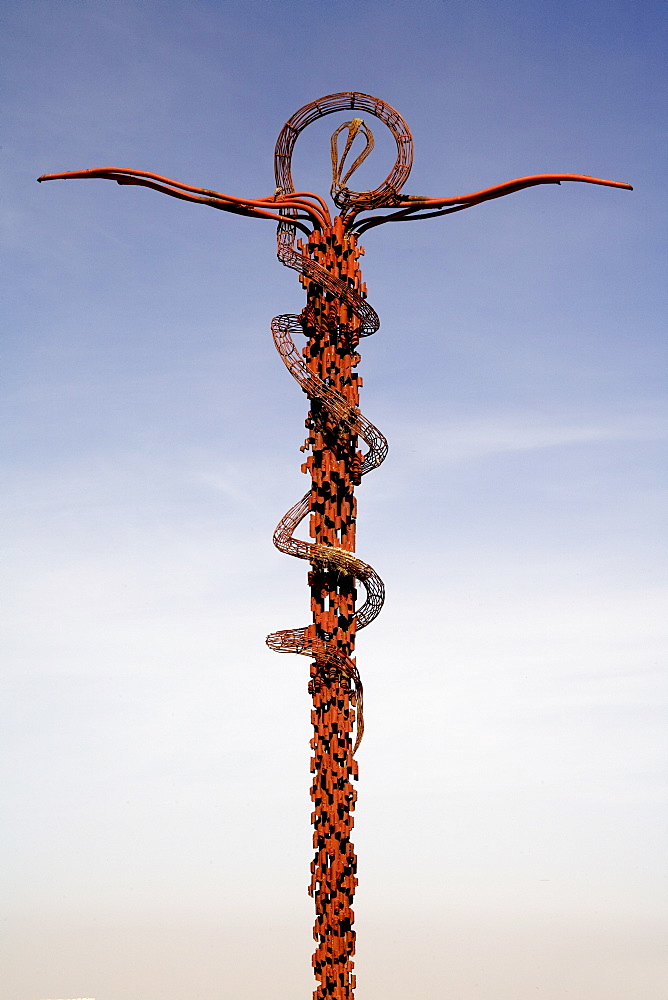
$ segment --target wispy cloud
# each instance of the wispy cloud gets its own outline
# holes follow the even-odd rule
[[[454,463],[497,454],[550,449],[616,442],[647,441],[664,440],[668,435],[668,426],[657,416],[613,417],[607,420],[566,421],[562,419],[547,420],[544,415],[496,413],[489,412],[479,419],[459,419],[430,421],[427,417],[395,426],[390,433],[394,442],[402,441],[408,452],[433,465]]]

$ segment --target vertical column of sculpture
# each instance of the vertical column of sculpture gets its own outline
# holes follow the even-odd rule
[[[352,738],[355,716],[356,695],[349,676],[340,666],[353,655],[355,628],[355,578],[332,564],[313,562],[309,576],[313,621],[308,630],[316,648],[324,643],[338,654],[316,657],[311,666],[310,690],[313,696],[312,789],[315,858],[311,866],[310,894],[314,897],[316,913],[314,936],[317,946],[312,960],[318,985],[314,999],[351,1000],[355,986],[352,957],[355,950],[352,903],[355,889],[357,863],[351,839],[356,792],[351,782],[358,777]],[[317,398],[313,399],[306,424],[309,432],[304,448],[311,452],[302,470],[311,474],[310,535],[315,544],[353,552],[355,547],[356,502],[353,488],[360,478],[361,457],[357,450],[357,435],[348,423],[340,420]],[[360,380],[354,370],[360,359],[357,350],[359,321],[346,304],[304,276],[308,303],[303,315],[307,341],[303,354],[309,370],[346,399],[351,406],[357,406]],[[312,235],[301,251],[358,292],[363,292],[357,260],[361,253],[353,238],[345,238],[339,218],[331,229]]]

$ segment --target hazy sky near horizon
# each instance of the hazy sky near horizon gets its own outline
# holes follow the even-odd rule
[[[359,1000],[563,1000],[663,1000],[666,977],[666,582],[665,11],[658,2],[435,2],[184,2],[0,1],[4,119],[2,147],[4,293],[2,402],[4,882],[2,909],[6,948],[0,1000],[90,996],[100,1000],[289,1000],[310,996],[311,902],[306,895],[311,849],[307,659],[276,656],[263,645],[267,632],[309,621],[304,567],[272,549],[272,527],[307,486],[299,470],[307,401],[276,356],[268,327],[273,314],[300,311],[304,297],[296,275],[275,261],[275,227],[99,180],[36,185],[41,173],[110,165],[144,169],[239,196],[273,192],[273,145],[284,120],[309,100],[345,89],[371,93],[397,107],[414,132],[415,162],[407,193],[452,196],[536,172],[577,172],[632,182],[634,193],[575,184],[533,189],[442,219],[371,231],[361,265],[382,329],[362,344],[363,410],[390,440],[389,458],[359,489],[358,552],[385,578],[385,612],[357,642],[366,718],[356,819]],[[326,193],[330,184],[328,139],[343,115],[326,118],[296,144],[298,184]],[[358,183],[374,187],[390,168],[391,146],[372,120],[379,147]]]

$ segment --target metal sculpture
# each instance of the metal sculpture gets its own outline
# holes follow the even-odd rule
[[[272,633],[266,642],[274,651],[304,654],[311,659],[309,689],[313,699],[312,790],[315,857],[311,865],[310,893],[315,901],[314,1000],[352,1000],[355,983],[353,955],[355,951],[352,904],[356,885],[356,859],[351,839],[356,793],[351,782],[358,776],[355,754],[363,735],[362,682],[353,656],[355,634],[378,616],[384,601],[384,585],[373,568],[355,555],[356,487],[364,474],[380,466],[387,453],[387,441],[359,410],[358,341],[379,329],[378,315],[368,303],[358,261],[363,252],[356,239],[366,231],[384,223],[439,217],[536,185],[575,181],[630,189],[630,185],[582,175],[548,174],[520,178],[457,198],[421,197],[400,194],[412,167],[413,141],[403,117],[383,101],[364,94],[347,92],[331,95],[305,105],[289,119],[280,133],[275,150],[276,193],[265,198],[241,198],[183,184],[150,172],[111,167],[41,176],[39,181],[68,178],[107,178],[121,184],[142,185],[183,200],[200,203],[223,211],[278,221],[278,259],[297,272],[306,291],[306,305],[300,315],[278,315],[271,324],[274,343],[283,362],[311,402],[306,424],[309,432],[302,450],[310,453],[302,469],[312,480],[308,492],[279,520],[273,542],[282,552],[309,562],[312,620],[309,626]],[[331,138],[332,170],[331,198],[340,212],[333,219],[325,202],[317,193],[295,190],[290,162],[297,137],[309,124],[326,115],[342,111],[367,112],[389,127],[397,147],[396,161],[385,181],[373,190],[354,192],[346,184],[374,147],[373,135],[365,122],[357,116],[339,126]],[[296,538],[295,530],[310,514],[310,543]],[[365,144],[348,169],[345,164],[358,138]],[[356,585],[361,582],[367,597],[360,608],[356,607]],[[295,336],[307,337],[302,351],[295,345]],[[365,455],[358,448],[359,438],[368,446]],[[339,155],[339,137],[345,133],[345,143]],[[295,240],[298,229],[307,239]]]

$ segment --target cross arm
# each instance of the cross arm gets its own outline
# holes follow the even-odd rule
[[[355,230],[358,235],[369,229],[390,221],[408,221],[436,217],[465,209],[530,187],[547,184],[560,184],[564,182],[579,182],[632,190],[631,184],[578,174],[542,174],[518,178],[475,192],[460,196],[447,198],[400,195],[393,211],[385,216],[365,219],[355,225]]]
[[[280,222],[289,221],[308,235],[310,230],[297,220],[309,221],[318,229],[329,222],[329,213],[325,204],[319,196],[310,192],[293,192],[283,195],[279,192],[272,196],[263,198],[240,198],[212,190],[191,186],[151,172],[115,167],[103,167],[77,171],[41,175],[37,182],[62,179],[98,178],[112,180],[121,185],[144,186],[182,200],[203,204],[224,211],[256,218],[265,218]]]

